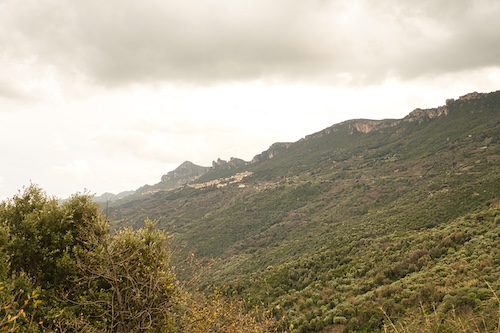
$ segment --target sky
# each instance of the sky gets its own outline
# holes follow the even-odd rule
[[[209,167],[213,160],[237,157],[248,161],[275,142],[291,142],[345,120],[359,118],[378,119],[403,117],[416,108],[429,108],[444,105],[446,100],[474,91],[489,92],[500,89],[500,0],[242,0],[234,1],[212,0],[71,0],[0,0],[0,199],[10,198],[31,183],[39,184],[47,194],[62,197],[85,191],[96,194],[134,190],[143,185],[157,183],[164,174],[186,161]]]

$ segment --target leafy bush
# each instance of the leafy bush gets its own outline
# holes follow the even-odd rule
[[[89,195],[76,194],[60,206],[55,198],[50,198],[37,186],[31,185],[21,193],[0,204],[0,317],[0,330],[8,332],[171,332],[185,331],[198,332],[268,332],[273,321],[266,317],[261,317],[258,311],[246,311],[242,304],[219,296],[211,300],[198,293],[188,293],[181,289],[170,264],[169,239],[164,231],[155,229],[153,221],[146,221],[146,227],[137,230],[125,229],[111,234],[103,217]],[[208,320],[209,324],[201,324],[202,320]]]

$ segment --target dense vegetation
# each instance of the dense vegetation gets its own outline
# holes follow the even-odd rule
[[[114,228],[140,226],[146,217],[158,219],[158,226],[172,233],[174,250],[173,262],[182,267],[180,260],[190,253],[210,264],[213,269],[199,281],[202,289],[210,290],[215,286],[224,286],[224,294],[247,300],[246,304],[264,306],[276,316],[278,329],[296,332],[374,332],[378,331],[417,332],[489,332],[498,330],[498,293],[500,286],[499,224],[500,164],[500,92],[447,101],[447,114],[435,118],[424,116],[402,121],[385,121],[371,131],[359,131],[356,126],[364,121],[351,121],[333,126],[290,145],[285,151],[268,160],[235,169],[233,173],[248,171],[254,173],[239,183],[197,189],[186,187],[128,198],[111,205],[108,216]],[[208,173],[200,181],[210,181]],[[179,279],[190,278],[181,273]]]
[[[104,207],[104,217],[88,195],[76,195],[60,205],[34,185],[0,205],[0,329],[5,331],[36,332],[356,332],[500,332],[500,92],[447,101],[447,113],[433,118],[423,111],[401,121],[389,120],[376,123],[357,120],[335,125],[288,146],[271,159],[225,171],[224,178],[245,171],[249,175],[236,182],[223,180],[211,186],[185,187],[130,196]],[[222,174],[206,173],[198,182],[209,182]]]
[[[200,332],[264,332],[269,330],[271,321],[261,316],[257,310],[246,312],[241,303],[226,300],[219,292],[208,298],[196,293],[188,293],[178,282],[170,264],[169,240],[164,231],[156,230],[152,222],[147,221],[145,228],[136,230],[124,229],[111,235],[106,223],[90,196],[77,194],[60,206],[56,199],[47,197],[40,188],[32,185],[21,193],[4,202],[0,206],[0,331],[5,332]]]

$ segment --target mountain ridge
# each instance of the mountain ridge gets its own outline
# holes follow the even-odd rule
[[[127,196],[136,194],[139,195],[165,190],[173,190],[180,187],[186,186],[204,176],[211,173],[222,178],[234,170],[242,167],[269,160],[278,155],[284,152],[292,145],[298,142],[321,138],[323,135],[327,135],[347,126],[350,135],[356,132],[366,134],[373,131],[379,131],[396,126],[403,122],[414,122],[421,123],[439,117],[448,115],[448,105],[460,101],[468,101],[480,98],[496,92],[486,93],[479,93],[475,91],[461,96],[456,100],[452,98],[446,100],[446,105],[425,109],[417,108],[401,119],[383,119],[379,120],[363,119],[352,119],[341,122],[309,135],[295,142],[278,142],[274,143],[266,150],[261,153],[256,155],[249,161],[246,161],[232,156],[229,161],[219,158],[213,161],[211,167],[197,165],[189,161],[183,162],[175,169],[162,176],[160,182],[153,185],[145,185],[136,190],[124,191],[117,195],[110,193],[103,194],[94,200],[98,202],[119,200]],[[204,178],[203,182],[214,179]]]
[[[334,125],[291,144],[269,159],[226,170],[212,170],[187,186],[117,201],[110,205],[108,218],[113,228],[140,227],[146,217],[157,221],[157,227],[169,231],[176,249],[171,260],[181,269],[178,274],[180,279],[191,279],[186,271],[185,258],[195,258],[210,265],[211,269],[201,279],[200,289],[223,288],[226,294],[243,298],[251,306],[263,306],[280,321],[279,331],[306,332],[384,332],[384,310],[389,317],[406,325],[415,313],[438,313],[442,324],[454,314],[472,324],[476,318],[483,319],[491,329],[496,322],[493,315],[498,308],[491,300],[489,288],[483,281],[487,281],[493,290],[500,291],[500,256],[497,245],[500,223],[500,91],[486,94],[471,93],[446,102],[446,108],[418,109],[403,119],[375,120],[353,120]]]

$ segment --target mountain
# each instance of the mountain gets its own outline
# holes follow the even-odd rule
[[[187,161],[183,163],[178,167],[174,170],[169,172],[165,175],[161,177],[161,182],[167,186],[172,188],[184,185],[198,178],[202,175],[207,172],[209,168],[196,165],[191,162]]]
[[[176,248],[173,259],[181,279],[190,279],[184,258],[193,256],[210,264],[211,268],[201,279],[201,289],[223,285],[227,294],[244,298],[250,306],[263,306],[280,321],[279,331],[306,332],[382,332],[392,330],[388,320],[402,331],[419,331],[426,325],[440,326],[440,331],[474,331],[452,325],[459,323],[483,325],[486,331],[492,331],[498,323],[498,306],[494,296],[500,292],[500,248],[497,243],[500,232],[500,91],[489,93],[473,93],[447,100],[445,105],[429,109],[416,109],[401,119],[372,120],[356,119],[333,125],[293,143],[277,144],[250,162],[217,169],[216,165],[201,176],[184,186],[149,193],[134,199],[123,199],[110,204],[108,217],[114,228],[142,225],[145,218],[156,219],[158,227],[169,230]]]
[[[96,202],[100,203],[104,203],[122,199],[135,193],[135,191],[124,191],[117,194],[115,194],[108,192],[104,193],[99,196],[94,196],[93,200]]]
[[[154,185],[146,185],[136,190],[134,194],[141,195],[153,193],[159,191],[163,191],[173,189],[187,185],[188,183],[197,179],[210,170],[210,168],[197,165],[189,161],[185,161],[178,167],[174,170],[169,172],[161,177],[161,181]]]
[[[136,190],[122,192],[116,195],[112,193],[107,192],[99,196],[95,196],[93,200],[99,203],[107,203],[128,197],[127,200],[131,200],[145,194],[149,194],[161,191],[167,191],[186,186],[203,177],[210,180],[232,175],[234,170],[255,163],[270,159],[286,150],[291,143],[275,143],[267,150],[257,155],[249,162],[233,157],[228,161],[219,158],[212,162],[212,167],[206,167],[197,165],[189,161],[185,161],[174,170],[169,172],[161,177],[161,181],[153,185],[145,185]]]
[[[281,153],[286,151],[286,149],[293,143],[281,142],[279,143],[275,143],[270,146],[268,150],[263,151],[262,153],[257,155],[253,158],[251,162],[252,164],[265,161],[271,159],[277,155]]]

